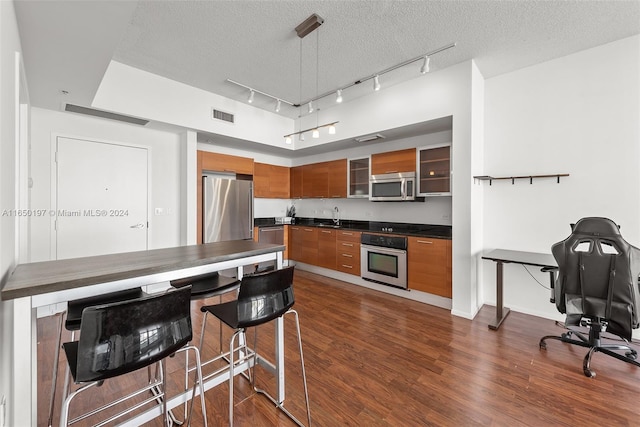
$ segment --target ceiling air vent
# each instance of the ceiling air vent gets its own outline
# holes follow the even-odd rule
[[[213,118],[218,120],[225,121],[230,123],[234,123],[234,115],[229,113],[224,112],[219,110],[213,109]]]
[[[356,141],[360,143],[373,141],[386,138],[383,135],[379,134],[372,134],[370,135],[362,136],[354,138]]]
[[[114,113],[81,106],[70,104],[65,104],[64,110],[68,112],[72,112],[82,114],[113,120],[144,126],[150,121]]]

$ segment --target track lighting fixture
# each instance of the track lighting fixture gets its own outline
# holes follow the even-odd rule
[[[299,140],[304,142],[304,134],[311,131],[313,138],[319,138],[319,133],[320,129],[324,128],[328,128],[328,134],[335,134],[336,130],[335,125],[340,122],[336,121],[337,122],[333,122],[321,125],[315,127],[302,130],[284,136],[286,144],[287,139],[299,134]],[[315,135],[317,131],[317,137]]]
[[[423,61],[422,65],[420,69],[420,73],[425,74],[430,71],[430,64],[431,56],[457,46],[455,42],[429,52],[425,54],[408,60],[371,75],[359,79],[339,89],[320,94],[311,99],[297,103],[290,102],[240,83],[227,78],[227,82],[240,86],[262,95],[276,100],[280,99],[282,102],[297,108],[309,103],[334,94],[336,95],[336,102],[338,103],[342,102],[342,91],[365,81],[375,79],[384,74],[394,70],[421,60]]]
[[[316,111],[316,127],[292,133],[284,136],[286,145],[293,142],[292,136],[299,135],[299,141],[304,141],[304,133],[312,131],[312,138],[319,138],[319,130],[324,127],[328,127],[328,133],[332,135],[336,133],[336,122],[318,125],[318,109],[314,107],[313,102],[331,95],[335,94],[335,102],[339,103],[343,102],[342,91],[351,87],[372,79],[374,92],[381,90],[380,76],[387,73],[418,61],[422,60],[422,64],[420,70],[421,75],[430,72],[430,64],[431,56],[456,46],[456,43],[452,43],[390,67],[376,73],[361,78],[349,84],[333,90],[318,95],[318,56],[318,44],[316,41],[316,97],[306,100],[300,99],[298,103],[290,102],[229,79],[226,81],[250,90],[248,102],[253,103],[254,97],[256,92],[260,94],[276,101],[275,108],[276,113],[280,113],[282,102],[298,109],[307,104],[307,115]],[[296,32],[299,38],[302,39],[322,25],[324,21],[320,16],[313,14],[296,28]],[[301,50],[300,59],[300,71],[302,75],[302,52]],[[300,82],[300,93],[302,93],[302,76]],[[299,48],[302,50],[302,41]]]
[[[424,59],[420,72],[421,74],[425,74],[429,72],[430,70],[430,58],[429,56],[425,56]]]

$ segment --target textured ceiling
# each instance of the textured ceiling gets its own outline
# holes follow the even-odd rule
[[[58,109],[60,90],[70,90],[69,99],[88,105],[97,88],[75,87],[77,81],[99,82],[109,60],[114,60],[230,98],[246,101],[247,91],[224,81],[229,78],[292,102],[298,102],[352,83],[356,80],[453,42],[458,46],[433,56],[430,67],[434,71],[474,58],[483,75],[487,78],[640,33],[640,1],[240,1],[49,1],[16,1],[16,9],[33,105]],[[297,37],[294,28],[314,12],[326,20],[319,29],[302,40]],[[419,62],[381,77],[383,86],[418,77]],[[370,82],[345,91],[345,99],[370,92]],[[255,107],[273,109],[273,101],[256,95]],[[281,113],[293,117],[298,113],[295,109],[283,108]],[[98,56],[92,46],[100,47]]]

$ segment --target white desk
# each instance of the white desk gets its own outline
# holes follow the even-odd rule
[[[142,286],[227,269],[238,268],[238,278],[242,277],[242,266],[246,265],[275,260],[278,268],[282,268],[283,245],[262,244],[251,241],[233,241],[153,250],[73,259],[22,264],[15,268],[0,294],[2,300],[14,300],[12,355],[14,359],[14,391],[11,398],[23,403],[24,412],[15,415],[26,425],[37,426],[37,350],[36,309],[39,307],[94,295]],[[275,345],[275,365],[259,357],[259,363],[264,366],[276,377],[277,399],[281,404],[284,400],[284,334],[283,319],[278,319],[276,324]],[[136,425],[160,415],[160,407],[149,410],[130,421],[127,425]],[[169,400],[168,407],[176,407],[190,397],[191,390]],[[227,373],[219,378],[211,378],[204,386],[205,390],[229,379]]]

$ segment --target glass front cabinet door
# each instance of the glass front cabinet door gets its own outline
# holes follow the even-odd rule
[[[451,196],[451,143],[423,147],[417,149],[417,171],[419,176],[417,196]]]
[[[368,198],[369,192],[369,182],[370,160],[369,156],[364,158],[348,159],[348,198]]]

